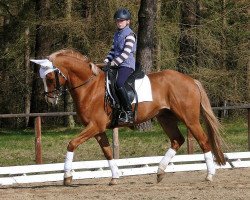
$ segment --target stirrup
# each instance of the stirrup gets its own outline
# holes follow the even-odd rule
[[[128,113],[124,111],[120,113],[118,120],[118,125],[132,124],[134,123],[133,118],[134,117],[130,115],[133,113],[130,111],[132,113]]]

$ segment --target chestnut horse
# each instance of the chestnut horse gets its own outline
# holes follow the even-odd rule
[[[170,139],[171,143],[171,147],[166,152],[159,165],[157,173],[157,182],[161,182],[167,166],[185,140],[180,131],[177,124],[180,119],[191,132],[204,153],[207,169],[206,180],[212,181],[212,177],[215,173],[215,167],[212,152],[218,165],[225,165],[225,159],[220,146],[220,125],[212,110],[208,97],[200,82],[187,75],[171,70],[164,70],[164,71],[147,74],[151,83],[153,102],[142,102],[138,104],[138,112],[135,121],[135,125],[144,122],[154,117],[156,117],[163,129]],[[103,72],[85,56],[78,52],[73,50],[60,50],[50,55],[48,58],[52,63],[57,72],[53,71],[49,71],[43,79],[44,83],[47,102],[55,104],[60,96],[62,86],[66,85],[71,94],[75,104],[77,113],[82,122],[86,127],[82,132],[68,143],[64,169],[64,185],[70,185],[72,181],[72,165],[74,152],[78,146],[93,137],[97,140],[109,164],[112,174],[112,178],[109,184],[112,185],[116,184],[119,177],[119,170],[112,155],[112,151],[107,137],[105,131],[109,127],[111,120],[111,108],[105,110],[105,73]],[[200,123],[201,110],[204,117],[207,129],[206,135]]]

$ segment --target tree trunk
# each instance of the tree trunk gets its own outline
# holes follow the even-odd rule
[[[91,14],[90,10],[91,4],[92,2],[87,0],[83,0],[82,3],[82,17],[85,19],[90,20],[91,18]]]
[[[156,51],[156,71],[160,71],[161,69],[161,64],[162,66],[161,59],[161,51],[162,43],[161,38],[158,31],[157,32],[157,42],[156,46],[157,44]],[[159,22],[160,22],[161,10],[161,0],[159,0],[157,6],[157,14],[156,19],[157,17],[156,21]],[[160,25],[157,25],[157,29],[159,26]]]
[[[248,85],[247,90],[247,102],[250,103],[250,56],[248,56],[247,65],[247,87]],[[249,8],[247,12],[249,16],[250,13],[250,9]]]
[[[39,21],[38,25],[36,27],[36,32],[35,53],[35,57],[39,59],[44,58],[44,57],[49,55],[50,51],[50,39],[48,34],[50,33],[48,26],[49,25],[45,26],[41,23],[45,23],[49,18],[50,12],[50,0],[36,0],[36,8],[37,18]],[[33,72],[34,72],[32,82],[31,106],[31,110],[30,108],[31,113],[38,112],[43,112],[47,106],[46,101],[45,103],[44,98],[40,91],[43,87],[43,86],[42,82],[38,76],[39,66],[37,65],[32,66],[34,67]],[[33,126],[34,124],[34,120],[30,120],[29,126]]]
[[[29,87],[31,82],[30,64],[30,31],[28,26],[25,30],[25,84],[28,89]],[[30,101],[31,95],[30,90],[27,89],[25,95],[25,114],[29,114],[30,112]],[[25,127],[27,127],[29,122],[29,117],[26,117],[25,122]]]
[[[37,58],[42,57],[48,56],[48,55],[50,52],[51,43],[50,42],[50,38],[48,34],[49,30],[49,27],[46,23],[46,27],[42,24],[47,22],[46,21],[50,19],[50,0],[36,0],[36,8],[38,20],[41,22],[37,24],[36,31],[36,38],[35,55]]]
[[[141,65],[143,69],[146,74],[150,72],[152,68],[153,64],[154,41],[154,28],[156,16],[157,6],[157,0],[141,0],[141,3],[138,15],[139,26],[138,29],[137,50],[136,55],[136,62]],[[142,131],[146,131],[151,129],[152,127],[151,121],[150,120],[148,121],[138,125],[137,128]]]
[[[180,43],[179,41],[180,47],[179,52],[178,65],[177,67],[178,71],[185,73],[189,73],[192,67],[197,65],[197,59],[196,55],[197,51],[197,44],[196,33],[195,35],[196,30],[195,29],[198,21],[197,20],[197,13],[198,5],[196,0],[182,0],[181,3],[181,9],[180,30]]]
[[[137,63],[141,63],[140,64],[143,68],[146,74],[150,72],[152,68],[153,64],[154,39],[154,28],[156,16],[157,6],[157,0],[141,0],[141,3],[138,15],[138,20],[139,24],[138,31],[137,48],[136,59]]]
[[[226,50],[226,36],[225,34],[227,26],[226,12],[225,8],[226,10],[226,0],[221,0],[221,8],[222,18],[221,16],[222,22],[222,27],[221,44],[221,67],[224,69],[228,68],[226,66],[226,52],[225,54]]]
[[[225,34],[227,26],[226,11],[226,0],[221,0],[221,14],[222,12],[221,20],[222,18],[221,25],[222,29],[221,38],[221,61],[220,59],[221,65],[221,69],[225,70],[227,69],[226,58],[226,34]],[[219,110],[218,113],[218,118],[226,117],[225,116],[227,112],[228,114],[228,111],[226,110]],[[221,99],[219,96],[219,106],[225,106],[226,102],[226,99]]]
[[[248,92],[247,98],[247,102],[250,102],[250,57],[248,58],[247,69],[247,79],[248,91],[247,94]]]

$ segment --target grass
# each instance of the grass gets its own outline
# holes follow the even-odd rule
[[[120,154],[120,158],[164,155],[167,148],[169,148],[170,144],[169,140],[158,124],[154,124],[152,132],[145,132],[133,131],[126,128],[119,129]],[[35,139],[33,129],[18,130],[2,129],[0,131],[0,166],[22,165],[35,164],[35,147],[34,143]],[[54,163],[63,162],[68,142],[78,134],[84,127],[77,127],[73,129],[65,128],[45,128],[43,125],[42,132],[42,149],[43,163]],[[224,152],[247,151],[247,121],[242,119],[236,120],[229,120],[222,122],[226,132],[222,136],[227,145],[224,149]],[[101,150],[96,140],[92,138],[78,147],[75,154],[74,161],[92,160],[105,159]],[[185,143],[178,152],[178,154],[187,154],[187,144]],[[195,153],[201,153],[201,151],[195,140],[194,142],[194,149]],[[107,133],[110,143],[112,143],[112,131],[108,129]],[[186,128],[182,125],[180,125],[181,132],[186,136]]]

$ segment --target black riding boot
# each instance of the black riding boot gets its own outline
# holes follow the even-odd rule
[[[119,98],[121,105],[124,111],[124,112],[121,113],[119,117],[118,122],[119,125],[133,123],[133,118],[134,118],[132,110],[132,107],[128,97],[128,95],[124,87],[122,87],[117,89],[118,98]]]

